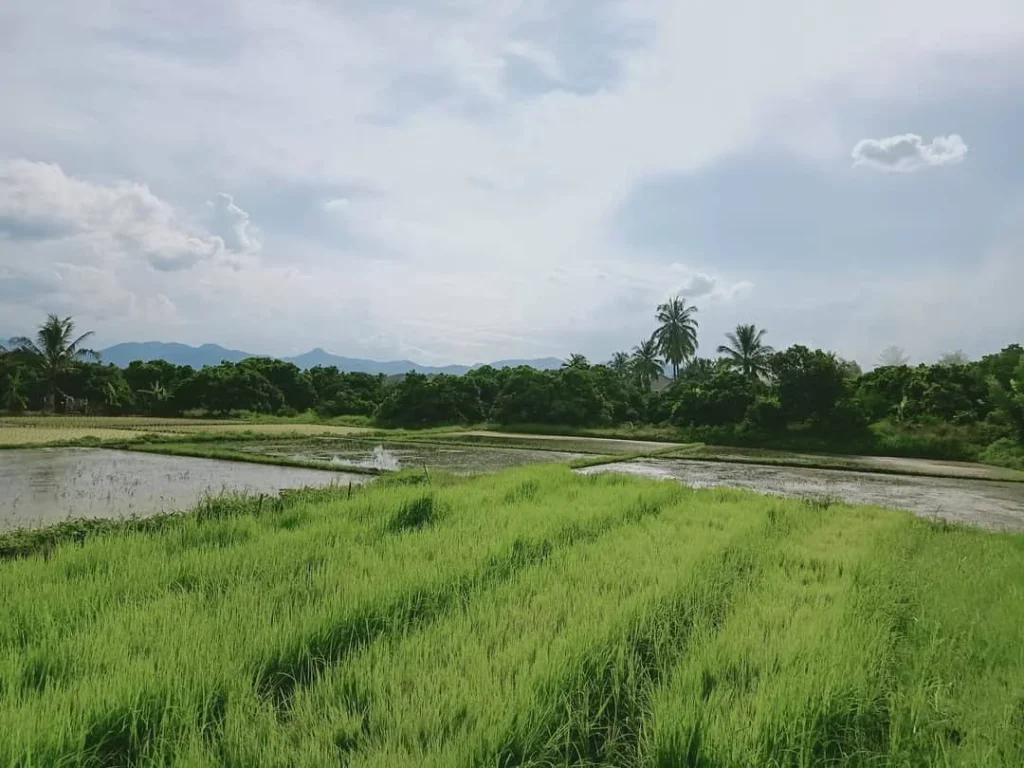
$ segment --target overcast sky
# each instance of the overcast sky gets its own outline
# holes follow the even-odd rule
[[[764,326],[775,347],[798,343],[829,348],[869,366],[893,343],[921,362],[957,348],[975,356],[1024,339],[1024,5],[1020,0],[718,0],[418,0],[188,0],[143,2],[3,0],[0,20],[0,334],[27,332],[49,312],[72,315],[104,345],[127,340],[212,342],[256,352],[291,355],[319,345],[342,355],[446,363],[581,353],[602,360],[651,333],[655,304],[678,290],[699,308],[701,352],[712,355],[724,332],[741,321]]]

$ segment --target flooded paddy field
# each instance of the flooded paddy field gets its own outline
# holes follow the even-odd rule
[[[239,444],[238,449],[251,453],[282,457],[297,461],[322,463],[333,466],[392,471],[423,468],[465,475],[493,472],[508,468],[543,463],[569,462],[584,455],[578,452],[516,448],[481,447],[455,444],[404,442],[382,442],[328,439]]]
[[[116,518],[187,509],[206,496],[229,492],[273,494],[287,488],[368,482],[372,477],[341,472],[282,467],[122,451],[71,448],[29,450],[15,449],[0,452],[0,530],[48,525],[72,518]]]
[[[1024,531],[1024,483],[873,474],[860,472],[668,459],[649,458],[579,469],[584,474],[618,472],[661,479],[674,479],[696,488],[730,487],[751,490],[766,494],[800,498],[830,500],[907,510],[923,517],[970,524],[993,530]]]

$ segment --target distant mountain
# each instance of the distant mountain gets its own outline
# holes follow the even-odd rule
[[[246,352],[224,348],[214,344],[206,344],[196,347],[178,343],[150,342],[129,342],[115,345],[100,351],[102,362],[125,367],[131,362],[137,360],[145,361],[162,360],[178,365],[188,365],[198,368],[210,365],[217,365],[224,361],[237,362],[256,355]]]
[[[103,362],[125,367],[131,362],[137,360],[148,361],[161,359],[179,365],[189,365],[195,368],[218,364],[225,361],[237,362],[247,358],[261,356],[248,352],[229,349],[213,344],[207,344],[197,347],[176,343],[154,342],[130,342],[115,345],[100,351]],[[428,374],[447,374],[460,375],[485,364],[472,365],[424,366],[409,360],[389,361],[378,361],[332,355],[319,347],[301,355],[281,358],[302,368],[318,366],[337,366],[341,371],[392,375],[403,374],[413,371]],[[489,364],[496,368],[526,365],[541,370],[558,368],[562,361],[551,357],[532,360],[526,359],[515,359],[498,361]]]
[[[361,372],[374,374],[383,373],[387,375],[403,374],[412,371],[435,374],[442,373],[460,375],[472,369],[468,366],[453,365],[436,367],[421,365],[410,360],[390,361],[377,361],[366,359],[344,357],[331,354],[320,348],[297,356],[282,359],[294,363],[301,368],[308,368],[316,366],[335,366],[346,372]]]

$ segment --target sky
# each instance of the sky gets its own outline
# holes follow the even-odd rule
[[[1024,339],[1024,4],[1017,0],[775,0],[489,0],[203,0],[153,1],[4,0],[0,16],[0,335],[27,333],[50,312],[74,316],[80,329],[96,330],[95,347],[133,339],[213,344],[285,356],[317,347],[348,356],[442,364],[581,353],[600,361],[650,336],[656,305],[677,292],[698,307],[700,354],[710,355],[737,323],[756,323],[778,349],[796,343],[830,349],[869,368],[890,344],[922,363],[957,349],[975,357]]]

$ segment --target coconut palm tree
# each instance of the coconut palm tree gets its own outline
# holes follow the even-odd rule
[[[56,404],[56,396],[59,391],[59,379],[65,373],[73,369],[82,361],[88,359],[99,360],[99,355],[94,351],[80,346],[94,333],[90,331],[75,337],[75,324],[71,317],[62,318],[51,313],[38,329],[35,340],[24,337],[18,337],[11,340],[17,349],[29,354],[34,357],[47,383],[47,391],[49,399]]]
[[[623,351],[617,351],[612,356],[606,366],[620,376],[624,377],[629,373],[631,364],[629,354]]]
[[[735,332],[726,334],[730,345],[721,345],[717,348],[717,352],[726,356],[726,362],[731,366],[751,378],[765,377],[768,375],[770,358],[774,353],[774,349],[763,342],[763,338],[766,333],[766,329],[758,329],[752,324],[747,325],[741,324],[736,327]]]
[[[589,368],[590,364],[586,357],[580,353],[572,353],[567,360],[562,363],[562,368]]]
[[[677,295],[657,307],[656,317],[660,325],[653,335],[657,343],[659,353],[672,365],[673,379],[677,378],[680,365],[695,354],[697,347],[697,322],[692,316],[698,311],[695,306],[686,306],[685,299]]]
[[[899,366],[907,365],[909,362],[909,358],[901,347],[892,345],[885,348],[879,356],[878,363],[878,367]]]
[[[631,368],[640,386],[645,390],[650,390],[652,383],[663,373],[662,362],[659,358],[658,342],[653,337],[640,343],[634,348],[631,360]]]

